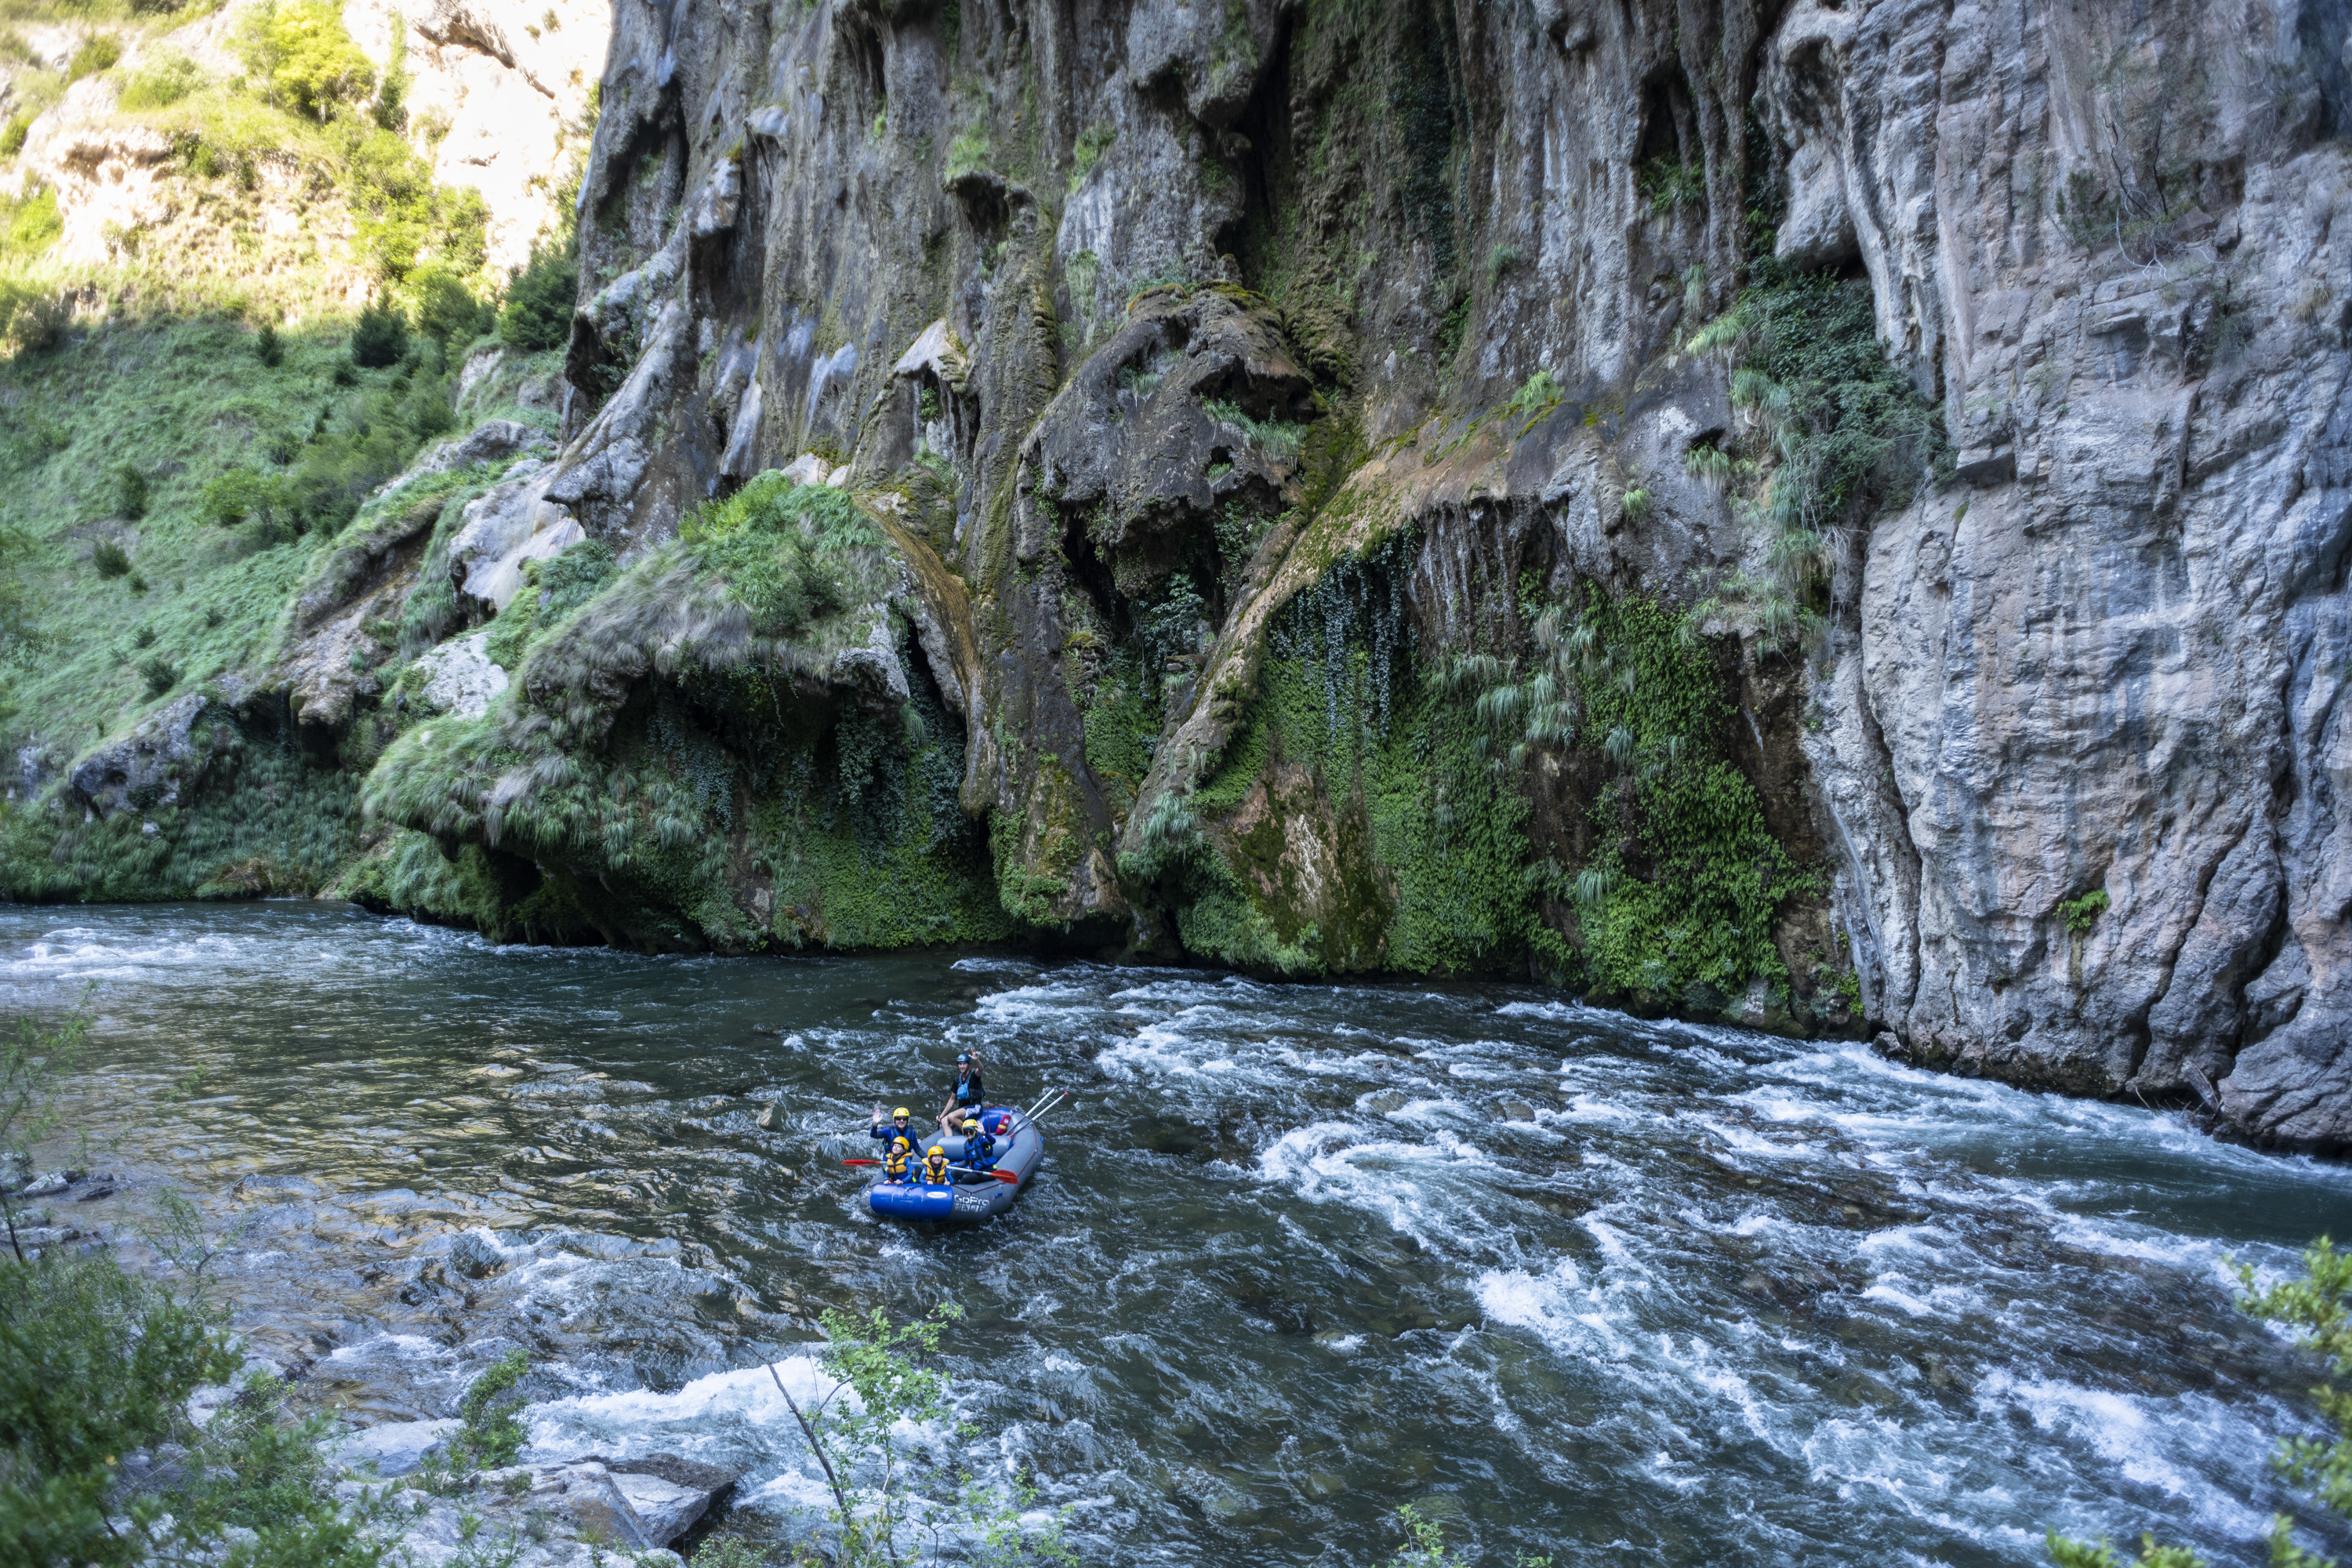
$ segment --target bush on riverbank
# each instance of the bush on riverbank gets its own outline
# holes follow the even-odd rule
[[[2260,1290],[2252,1267],[2241,1264],[2237,1272],[2246,1292],[2239,1297],[2239,1308],[2259,1321],[2289,1328],[2335,1377],[2352,1377],[2352,1248],[2337,1248],[2324,1236],[2305,1249],[2304,1275]],[[2290,1484],[2308,1490],[2323,1507],[2345,1519],[2352,1519],[2352,1391],[2324,1381],[2313,1389],[2314,1402],[2336,1428],[2334,1441],[2294,1437],[2281,1440],[2272,1462]],[[2053,1530],[2047,1535],[2052,1559],[2062,1568],[2122,1568],[2122,1561],[2105,1539],[2095,1544],[2062,1537]],[[2333,1561],[2304,1550],[2293,1541],[2294,1518],[2283,1512],[2273,1517],[2269,1541],[2271,1568],[2333,1568]],[[2152,1534],[2142,1534],[2137,1568],[2206,1568],[2204,1561],[2189,1549],[2158,1543]]]
[[[190,1396],[234,1378],[241,1363],[223,1312],[202,1299],[202,1239],[190,1250],[187,1205],[167,1202],[167,1232],[158,1248],[192,1265],[184,1291],[127,1275],[105,1250],[78,1254],[22,1244],[14,1210],[0,1266],[0,1563],[112,1567],[208,1554],[225,1568],[376,1568],[387,1548],[377,1537],[375,1500],[348,1510],[335,1500],[321,1444],[331,1423],[323,1415],[298,1421],[285,1410],[286,1384],[270,1377],[249,1378],[205,1421],[190,1415]],[[46,1032],[22,1020],[0,1043],[0,1167],[28,1170],[32,1145],[59,1128],[61,1077],[78,1058],[89,1021],[83,1013]]]
[[[327,1568],[374,1568],[385,1555],[370,1507],[347,1510],[332,1498],[331,1468],[320,1452],[328,1418],[295,1419],[285,1408],[286,1384],[271,1377],[250,1378],[201,1426],[186,1414],[191,1394],[233,1377],[240,1363],[221,1315],[200,1301],[125,1274],[108,1253],[0,1263],[0,1561],[23,1563],[133,1564],[227,1546],[226,1565],[300,1564]],[[230,1547],[238,1529],[254,1531],[251,1541]]]

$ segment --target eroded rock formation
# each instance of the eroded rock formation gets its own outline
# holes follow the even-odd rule
[[[753,5],[618,0],[583,217],[562,450],[440,519],[400,590],[450,594],[435,635],[486,638],[394,689],[414,712],[319,721],[389,726],[367,793],[389,837],[355,886],[387,903],[553,940],[860,946],[997,935],[1302,973],[1529,973],[1642,1008],[1879,1039],[1922,1060],[2072,1090],[2210,1103],[2252,1136],[2315,1149],[2352,1144],[2341,681],[2352,527],[2352,258],[2332,234],[2352,195],[2352,62],[2340,5],[2105,2],[2049,11],[1873,0],[1835,6],[1514,4]]]

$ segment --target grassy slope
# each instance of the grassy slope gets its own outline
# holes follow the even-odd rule
[[[0,516],[30,540],[20,564],[41,637],[12,660],[13,734],[75,751],[135,720],[153,703],[134,667],[159,653],[194,681],[257,664],[274,650],[289,596],[327,540],[315,533],[272,544],[251,524],[226,528],[203,520],[197,507],[204,482],[236,466],[272,471],[272,444],[306,447],[323,412],[328,441],[366,419],[366,404],[392,390],[397,372],[360,372],[361,387],[337,388],[331,372],[344,352],[341,333],[288,334],[282,365],[269,369],[253,353],[254,333],[235,323],[187,321],[100,330],[55,353],[0,362],[0,401],[11,405],[15,451],[0,448]],[[148,515],[134,523],[118,515],[115,469],[128,463],[149,476]],[[130,552],[134,576],[103,580],[90,562],[100,539],[115,539]],[[415,440],[389,431],[379,460],[404,461]],[[152,648],[136,647],[142,629],[153,633]]]

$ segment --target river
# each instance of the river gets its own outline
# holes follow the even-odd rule
[[[1864,1048],[1623,1018],[1528,986],[1275,985],[1222,974],[975,955],[725,960],[509,947],[328,904],[0,910],[0,984],[13,1010],[55,1013],[95,981],[97,1067],[75,1081],[73,1116],[142,1192],[175,1182],[227,1237],[211,1269],[259,1345],[309,1363],[304,1387],[364,1422],[444,1414],[470,1374],[517,1342],[534,1353],[529,1420],[537,1456],[677,1454],[744,1468],[731,1524],[793,1531],[789,1510],[819,1492],[761,1360],[806,1355],[819,1308],[962,1306],[945,1344],[971,1465],[1032,1469],[1092,1563],[1334,1565],[1386,1560],[1397,1505],[1417,1503],[1481,1563],[1547,1552],[1560,1564],[2042,1563],[2043,1527],[2125,1538],[2150,1526],[2245,1564],[2283,1492],[2265,1468],[2273,1435],[2316,1432],[2304,1364],[2231,1308],[2231,1256],[2280,1271],[2313,1235],[2351,1230],[2352,1169],[2216,1144],[2176,1117],[1912,1071]],[[1066,1086],[1043,1174],[1009,1215],[975,1232],[926,1235],[865,1217],[853,1158],[877,1101],[937,1110],[954,1051],[984,1047],[1000,1100]]]

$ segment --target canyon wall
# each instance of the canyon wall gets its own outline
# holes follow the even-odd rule
[[[2352,196],[2352,63],[2342,7],[2326,4],[1843,5],[1300,3],[617,3],[585,187],[558,450],[482,449],[509,467],[448,508],[382,520],[306,597],[273,684],[314,747],[364,771],[371,837],[341,891],[508,935],[730,950],[1002,940],[1296,974],[1529,975],[1637,1010],[1876,1039],[1920,1061],[2069,1090],[2199,1104],[2259,1140],[2324,1150],[2352,1144],[2342,721],[2352,500],[2352,258],[2331,237]],[[442,604],[417,663],[355,684],[322,631],[415,608]]]

